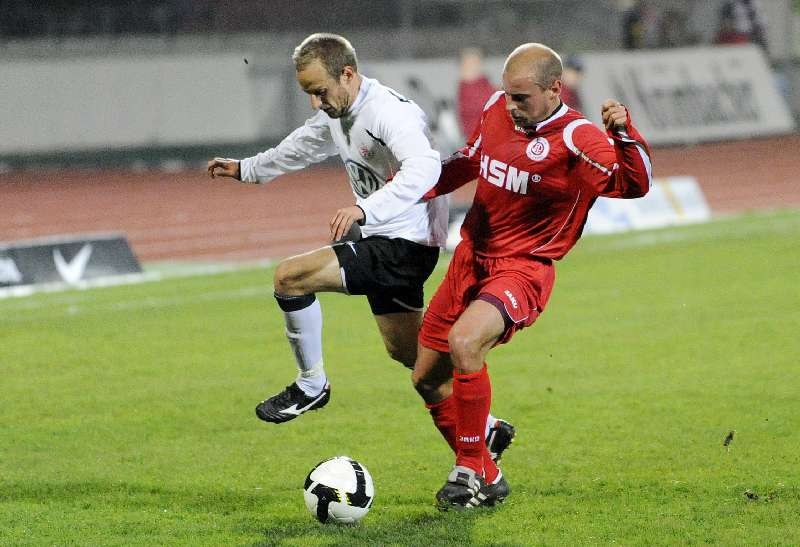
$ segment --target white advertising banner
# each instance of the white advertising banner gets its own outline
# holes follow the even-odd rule
[[[243,63],[246,54],[120,56],[0,62],[3,93],[0,107],[0,154],[12,154],[150,146],[155,147],[282,138],[313,113],[307,98],[295,81],[290,59],[259,68]],[[597,124],[601,102],[613,96],[628,105],[645,138],[653,145],[723,140],[790,132],[794,124],[760,48],[745,45],[628,52],[581,53],[585,73],[581,87],[584,113]],[[442,153],[448,155],[463,144],[455,112],[459,70],[457,58],[363,62],[362,70],[417,102],[428,114]],[[500,81],[504,57],[490,57],[484,63],[485,73],[496,86]]]
[[[0,62],[0,78],[3,88],[0,103],[0,153],[32,153],[56,150],[83,150],[121,148],[133,146],[164,146],[252,140],[259,135],[258,119],[253,116],[257,100],[249,73],[241,55],[206,55],[108,57]]]
[[[608,98],[615,98],[627,105],[637,126],[650,144],[673,144],[745,138],[791,132],[794,124],[784,98],[779,94],[775,81],[761,49],[752,45],[738,45],[634,52],[607,52],[581,54],[584,70],[581,93],[585,114],[596,123],[600,122],[599,105]]]
[[[583,233],[590,234],[600,234],[649,229],[707,221],[711,218],[711,212],[699,185],[693,176],[655,178],[648,194],[638,199],[622,199],[598,198],[589,213]]]

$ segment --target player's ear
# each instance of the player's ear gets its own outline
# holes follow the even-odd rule
[[[562,90],[562,83],[561,79],[555,79],[549,87],[548,89],[555,95],[559,96]]]
[[[346,83],[351,81],[355,75],[355,71],[351,65],[347,65],[342,69],[342,73],[340,79],[340,80]]]

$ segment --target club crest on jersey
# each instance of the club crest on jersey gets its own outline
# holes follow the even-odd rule
[[[526,148],[526,153],[529,158],[534,161],[541,161],[545,159],[549,153],[550,147],[548,140],[543,137],[538,137],[531,141]]]
[[[372,149],[365,145],[361,145],[359,148],[359,152],[362,158],[366,159],[370,157],[372,154]]]

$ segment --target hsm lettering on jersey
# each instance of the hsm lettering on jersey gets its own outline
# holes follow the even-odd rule
[[[526,195],[529,179],[536,183],[542,178],[537,174],[531,179],[529,171],[519,170],[512,165],[491,158],[485,154],[481,154],[480,173],[482,177],[490,183],[513,192]]]

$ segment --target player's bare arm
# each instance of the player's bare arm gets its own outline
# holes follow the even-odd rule
[[[620,129],[624,129],[626,126],[628,115],[626,107],[617,101],[612,99],[608,99],[602,104],[601,113],[604,125],[607,130]]]
[[[239,160],[218,157],[207,162],[207,170],[212,179],[217,177],[215,176],[222,176],[240,179],[240,164]]]
[[[365,218],[363,210],[359,206],[355,205],[339,209],[330,221],[331,241],[338,241],[349,231],[353,223],[359,223]]]

